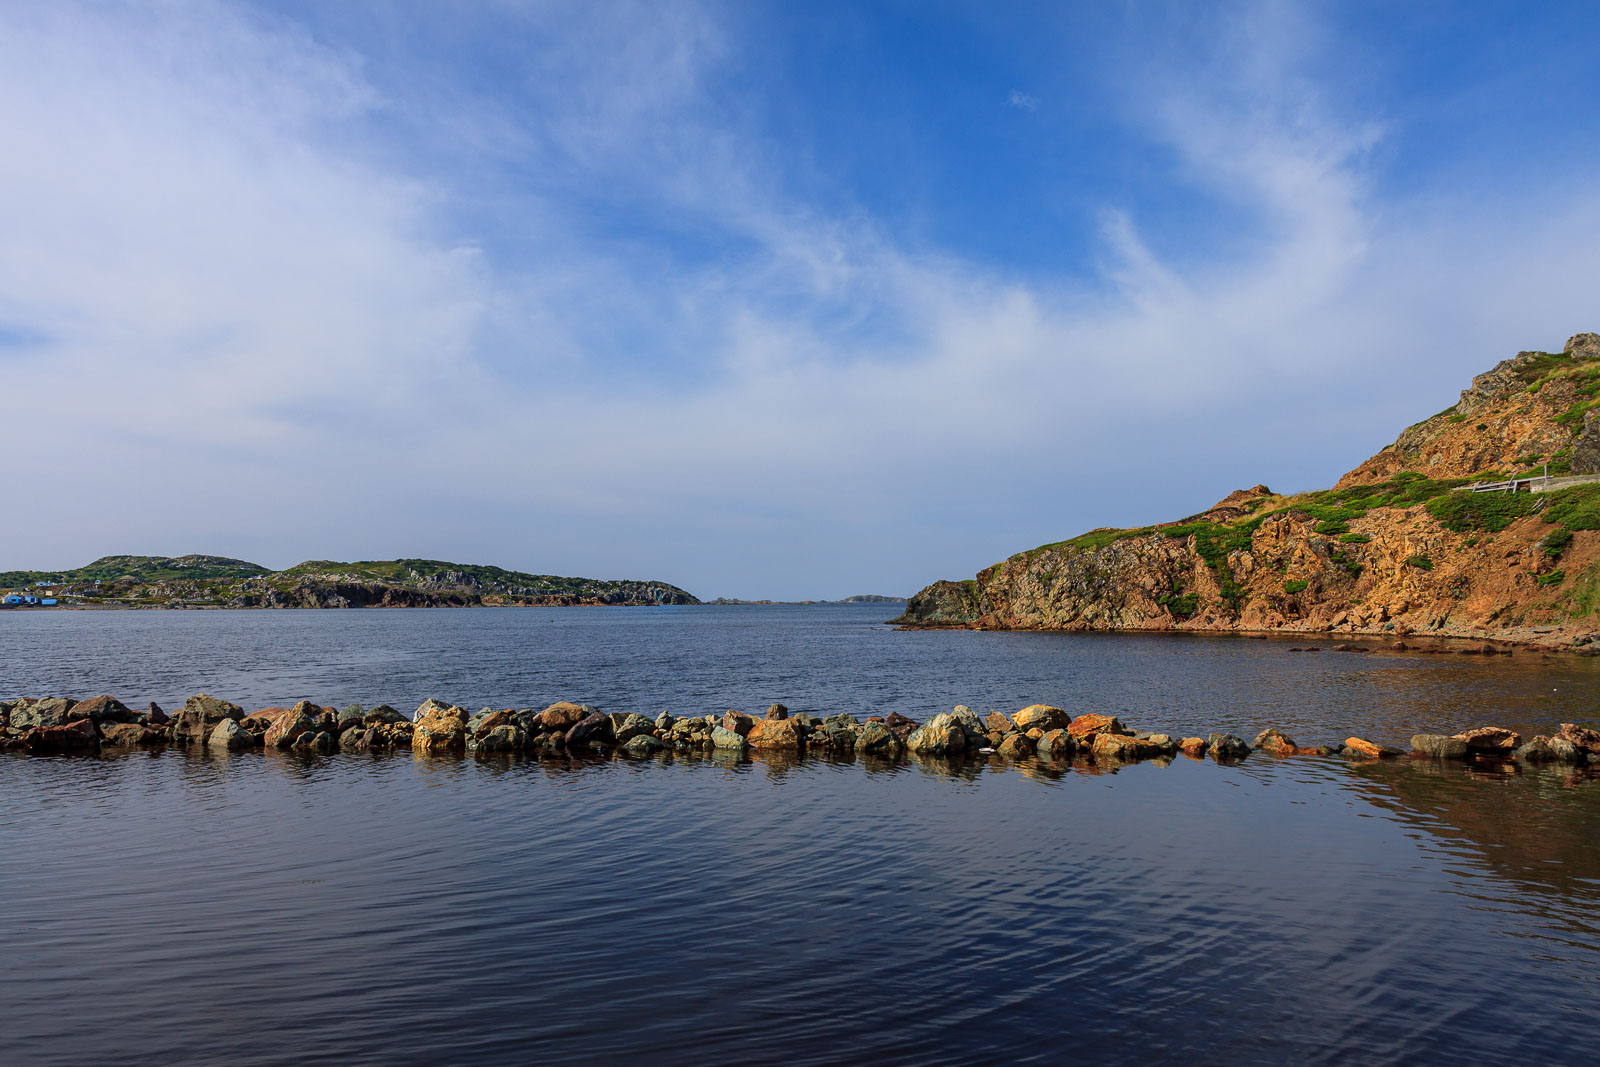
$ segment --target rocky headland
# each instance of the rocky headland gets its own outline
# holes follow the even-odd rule
[[[419,559],[356,562],[308,561],[278,572],[246,561],[203,554],[178,557],[110,556],[73,570],[58,572],[26,571],[0,572],[0,590],[10,588],[20,593],[46,592],[62,606],[99,607],[351,608],[356,607],[566,606],[698,604],[698,599],[680,588],[658,581],[593,579],[530,574],[488,566]]]
[[[1600,654],[1600,334],[1575,335],[1560,353],[1524,352],[1475,377],[1455,405],[1406,429],[1396,441],[1345,475],[1332,489],[1286,496],[1259,485],[1231,493],[1202,514],[1139,529],[1103,529],[1013,555],[965,581],[937,581],[914,596],[895,624],[915,628],[1226,631],[1485,638]],[[1474,492],[1468,486],[1518,478],[1540,479],[1511,492]]]
[[[1278,728],[1266,728],[1249,741],[1229,732],[1181,737],[1127,728],[1115,715],[1070,712],[1039,703],[1010,714],[992,710],[982,717],[964,705],[921,722],[896,713],[862,719],[849,713],[822,716],[773,704],[759,717],[733,710],[694,717],[613,712],[565,701],[542,708],[468,710],[438,699],[427,699],[409,716],[387,705],[327,707],[308,700],[252,711],[202,692],[170,715],[153,703],[138,711],[107,694],[82,701],[58,697],[0,700],[0,750],[44,756],[85,755],[105,749],[192,746],[219,753],[278,750],[316,754],[408,751],[420,755],[462,755],[568,759],[602,757],[645,759],[714,754],[738,758],[760,753],[890,761],[909,759],[963,763],[992,761],[1103,772],[1131,763],[1191,758],[1230,763],[1252,757],[1339,757],[1359,762],[1395,760],[1466,761],[1514,771],[1519,764],[1568,767],[1575,780],[1590,780],[1600,774],[1600,732],[1571,722],[1526,740],[1514,730],[1485,725],[1452,735],[1415,735],[1405,750],[1353,735],[1336,744],[1302,746]]]

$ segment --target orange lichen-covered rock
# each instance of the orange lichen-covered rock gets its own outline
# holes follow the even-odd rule
[[[1181,740],[1178,744],[1178,749],[1183,755],[1195,759],[1199,759],[1204,757],[1209,746],[1205,739],[1197,737],[1189,737]]]
[[[1091,738],[1102,733],[1122,734],[1126,731],[1117,717],[1090,713],[1086,713],[1071,720],[1067,728],[1070,736],[1079,744],[1088,744]]]
[[[1011,718],[1003,713],[991,710],[984,718],[983,723],[987,732],[1005,734],[1016,728]]]
[[[764,719],[754,722],[745,739],[749,746],[760,749],[787,748],[800,748],[804,740],[798,724],[792,719]]]
[[[1397,758],[1404,754],[1398,749],[1382,745],[1363,738],[1352,736],[1344,740],[1344,748],[1351,754],[1362,758],[1373,759],[1384,759]]]

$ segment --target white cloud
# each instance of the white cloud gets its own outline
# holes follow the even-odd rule
[[[551,23],[518,106],[460,96],[458,120],[430,112],[431,130],[461,130],[462,166],[400,170],[372,138],[373,119],[414,119],[421,103],[367,84],[359,57],[327,49],[296,28],[202,1],[158,7],[55,7],[1,12],[0,329],[49,343],[0,348],[4,394],[45,398],[61,412],[38,431],[12,435],[2,462],[14,491],[116,521],[22,525],[3,565],[69,565],[106,551],[223,551],[282,565],[307,556],[441,555],[556,571],[665,577],[706,596],[900,592],[1093,525],[1172,518],[1259,478],[1328,483],[1494,359],[1582,328],[1599,262],[1600,205],[1579,188],[1523,212],[1494,198],[1426,208],[1377,196],[1367,158],[1383,126],[1335,114],[1291,63],[1305,30],[1272,14],[1231,27],[1226,69],[1195,71],[1153,55],[1134,113],[1178,154],[1182,176],[1247,221],[1227,248],[1163,250],[1131,205],[1106,205],[1102,270],[1080,278],[1030,279],[900,244],[870,217],[832,217],[782,194],[783,147],[760,142],[710,93],[729,33],[697,8],[534,11]],[[594,237],[575,188],[716,244],[719,253],[694,264],[648,243]],[[514,264],[482,250],[502,235],[458,230],[460,200],[483,192],[467,173],[510,156],[521,179],[492,185],[519,253]]]
[[[1013,88],[1008,95],[1007,100],[1008,105],[1019,110],[1036,111],[1041,101],[1036,97]]]

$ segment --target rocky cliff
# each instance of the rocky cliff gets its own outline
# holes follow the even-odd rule
[[[1600,651],[1600,481],[1600,451],[1600,334],[1579,334],[1559,353],[1525,352],[1476,377],[1455,406],[1405,430],[1398,439],[1326,490],[1284,497],[1263,486],[1234,492],[1202,515],[1133,530],[1102,529],[1012,556],[967,581],[937,581],[913,597],[897,623],[908,626],[989,629],[1276,631],[1498,638]],[[1466,485],[1546,472],[1554,479],[1547,492],[1473,493]]]

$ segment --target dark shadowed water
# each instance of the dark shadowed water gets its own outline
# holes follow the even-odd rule
[[[7,1064],[696,1062],[1062,1062],[1244,1063],[1591,1062],[1600,1046],[1600,783],[1582,772],[1310,759],[1147,763],[1104,774],[1089,765],[678,758],[570,762],[168,751],[73,759],[0,757],[0,1061]],[[870,607],[0,614],[0,695],[99,694],[172,705],[201,688],[251,707],[308,698],[413,707],[427,694],[474,706],[538,706],[562,698],[654,714],[760,707],[925,715],[960,703],[1011,710],[1039,700],[1176,733],[1283,726],[1303,743],[1499,723],[1543,733],[1560,721],[1594,722],[1600,687],[1591,660],[1287,653],[1287,643],[1218,638],[892,632]]]

